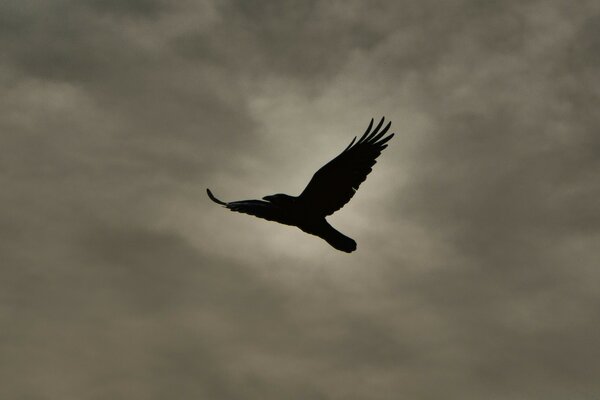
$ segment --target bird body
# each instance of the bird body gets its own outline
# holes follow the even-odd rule
[[[357,249],[355,241],[339,232],[328,223],[325,218],[341,208],[350,200],[360,185],[366,178],[375,163],[376,159],[387,146],[387,142],[393,137],[393,133],[384,137],[391,125],[391,121],[382,129],[384,118],[383,118],[372,132],[373,123],[372,119],[364,135],[355,143],[356,136],[344,151],[334,159],[317,171],[303,192],[298,196],[292,196],[280,193],[266,196],[261,200],[246,200],[230,202],[224,202],[217,199],[208,188],[207,193],[211,200],[233,211],[249,214],[261,218],[297,227],[307,233],[318,236],[326,241],[333,247],[339,250],[349,253]]]

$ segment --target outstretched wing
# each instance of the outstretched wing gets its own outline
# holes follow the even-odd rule
[[[246,200],[230,202],[224,202],[216,198],[208,188],[207,190],[207,194],[212,201],[225,207],[232,211],[243,213],[251,215],[268,220],[280,222],[281,218],[281,212],[279,207],[274,206],[271,202],[259,200]]]
[[[298,198],[317,213],[324,216],[330,215],[344,206],[353,196],[355,192],[371,171],[376,159],[387,146],[387,142],[393,137],[394,133],[384,137],[391,125],[391,121],[382,129],[384,117],[372,132],[373,118],[367,129],[360,139],[355,144],[356,136],[348,147],[339,155],[316,172],[307,186]]]

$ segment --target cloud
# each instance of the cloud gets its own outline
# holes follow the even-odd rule
[[[597,5],[586,0],[574,8],[561,1],[485,3],[464,0],[439,3],[406,0],[398,3],[347,1],[224,2],[96,1],[8,2],[0,4],[0,85],[0,147],[0,252],[2,256],[0,279],[0,371],[8,383],[0,388],[1,398],[209,398],[214,399],[351,398],[587,398],[598,393],[597,282],[598,232],[596,171],[598,167]],[[314,172],[364,130],[371,116],[392,119],[396,136],[352,201],[330,219],[335,226],[358,241],[358,251],[350,257],[295,229],[227,212],[206,199],[205,186],[229,201],[280,192],[299,194]]]

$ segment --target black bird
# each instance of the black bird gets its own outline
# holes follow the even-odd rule
[[[366,131],[357,142],[355,137],[347,148],[335,158],[316,172],[307,186],[301,194],[296,197],[283,194],[276,194],[263,197],[263,200],[247,200],[230,202],[226,203],[218,199],[207,189],[208,196],[215,202],[233,211],[249,214],[258,217],[288,225],[296,226],[303,231],[317,236],[323,239],[336,249],[349,253],[356,250],[357,246],[355,241],[336,230],[326,221],[325,217],[332,214],[344,206],[351,198],[370,172],[380,154],[394,134],[385,135],[391,126],[391,121],[382,129],[384,118],[378,124],[373,131],[373,118]]]

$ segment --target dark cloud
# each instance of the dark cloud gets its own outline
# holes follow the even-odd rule
[[[89,5],[96,10],[108,13],[117,18],[127,16],[153,18],[157,17],[161,12],[165,12],[169,8],[166,3],[160,0],[128,0],[124,1],[108,0],[90,0]]]
[[[590,0],[573,5],[562,1],[488,2],[461,0],[444,2],[260,1],[259,2],[67,1],[11,1],[0,3],[0,132],[0,211],[0,373],[7,382],[0,386],[0,398],[122,398],[301,399],[492,398],[515,399],[591,398],[599,393],[598,290],[598,151],[598,6]],[[206,185],[225,199],[250,198],[278,192],[299,193],[313,172],[363,130],[370,117],[390,117],[397,135],[351,203],[331,219],[334,225],[358,241],[358,251],[349,257],[296,230],[223,211],[205,198]]]

